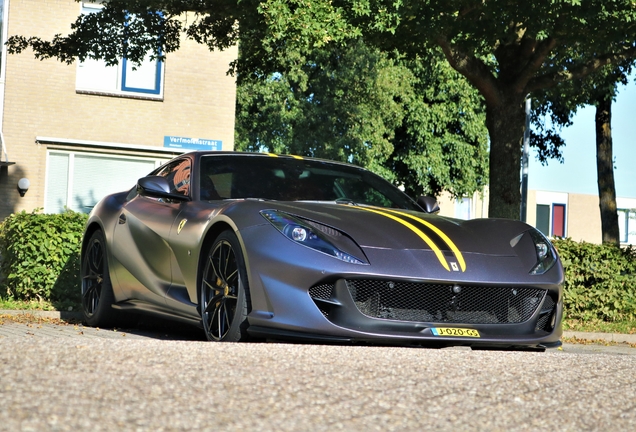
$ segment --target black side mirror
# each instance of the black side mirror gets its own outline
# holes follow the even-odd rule
[[[167,179],[160,176],[147,176],[138,180],[137,187],[137,191],[139,195],[157,198],[164,198],[177,201],[188,201],[190,198],[184,195],[171,193],[171,188]]]
[[[439,205],[437,201],[434,197],[426,196],[420,196],[417,200],[417,204],[427,213],[436,213],[440,211]]]

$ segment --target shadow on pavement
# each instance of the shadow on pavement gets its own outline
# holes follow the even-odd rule
[[[206,340],[203,330],[194,326],[170,320],[150,316],[140,315],[136,325],[123,327],[118,330],[123,331],[129,334],[161,340],[207,341]]]

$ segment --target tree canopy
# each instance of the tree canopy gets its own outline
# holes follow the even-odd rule
[[[490,216],[518,217],[520,200],[520,164],[521,146],[525,122],[523,102],[528,95],[595,73],[607,65],[619,63],[636,56],[636,4],[631,1],[544,1],[522,2],[497,0],[448,2],[440,1],[406,1],[399,12],[402,20],[395,29],[395,37],[382,39],[379,43],[386,47],[394,40],[404,52],[416,54],[435,45],[441,48],[451,66],[464,75],[483,96],[487,107],[487,124],[490,136]]]
[[[400,185],[413,197],[423,194],[438,196],[443,189],[455,196],[465,196],[482,189],[487,182],[487,138],[482,101],[478,94],[463,78],[437,57],[432,56],[426,60],[402,61],[358,41],[347,46],[333,45],[313,50],[301,72],[278,72],[265,79],[242,80],[237,89],[236,146],[239,150],[263,150],[320,157],[352,162],[369,168]]]
[[[409,70],[393,61],[378,51],[360,42],[345,46],[332,46],[312,51],[300,69],[295,71],[281,65],[280,71],[272,74],[266,79],[243,79],[237,90],[237,148],[256,151],[263,148],[278,153],[288,153],[348,161],[364,166],[380,168],[379,162],[386,160],[392,151],[392,140],[395,130],[401,123],[404,116],[404,103],[413,96],[412,85],[413,77]]]
[[[443,190],[449,191],[453,196],[460,197],[470,195],[475,191],[481,191],[488,182],[488,132],[485,126],[486,114],[481,96],[463,77],[454,70],[439,56],[431,56],[406,62],[415,79],[413,83],[413,96],[405,106],[406,112],[403,122],[396,132],[393,141],[393,152],[385,164],[403,183],[410,195],[415,196],[422,192],[436,196]]]
[[[8,42],[10,52],[17,52],[31,46],[40,58],[56,57],[64,61],[93,57],[113,61],[124,56],[135,61],[149,51],[161,56],[178,48],[181,32],[212,49],[223,48],[240,41],[243,61],[234,65],[240,79],[248,74],[268,75],[281,62],[305,64],[306,56],[313,49],[362,37],[369,43],[388,51],[396,50],[413,59],[426,56],[431,48],[440,48],[451,66],[468,80],[481,94],[486,104],[486,122],[490,139],[490,193],[489,216],[519,218],[521,145],[525,123],[524,100],[528,94],[595,73],[603,67],[636,57],[636,3],[632,0],[538,0],[527,2],[508,0],[278,0],[108,0],[101,13],[77,18],[68,36],[56,36],[50,41],[25,37],[11,37]]]

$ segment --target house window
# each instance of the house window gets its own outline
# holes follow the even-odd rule
[[[537,204],[536,209],[536,228],[547,236],[554,237],[566,237],[566,205],[553,203],[554,204]]]
[[[80,212],[88,213],[100,199],[109,194],[128,190],[135,185],[138,179],[146,175],[166,160],[165,159],[125,157],[77,152],[67,152],[51,150],[47,155],[47,168],[45,194],[45,205],[44,212],[49,213],[62,213],[66,208]]]
[[[470,220],[472,215],[471,208],[472,210],[472,198],[458,198],[455,203],[455,217],[459,219]]]
[[[538,204],[536,207],[536,228],[540,231],[546,236],[550,236],[550,205]]]
[[[552,209],[552,236],[557,237],[565,237],[565,204],[553,204]]]
[[[102,93],[125,96],[143,96],[153,98],[161,98],[163,91],[163,63],[156,60],[151,61],[148,57],[138,66],[125,58],[121,59],[118,65],[112,66],[107,66],[104,60],[87,59],[77,65],[76,89],[80,92]],[[94,13],[100,10],[101,6],[96,4],[82,3],[82,14]]]
[[[619,228],[620,242],[626,244],[636,245],[636,209],[618,209]]]

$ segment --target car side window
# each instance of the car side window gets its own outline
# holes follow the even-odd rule
[[[190,194],[191,172],[191,165],[189,159],[185,159],[176,161],[167,165],[158,171],[156,175],[164,177],[168,180],[171,189],[170,193],[179,194],[186,196]]]

